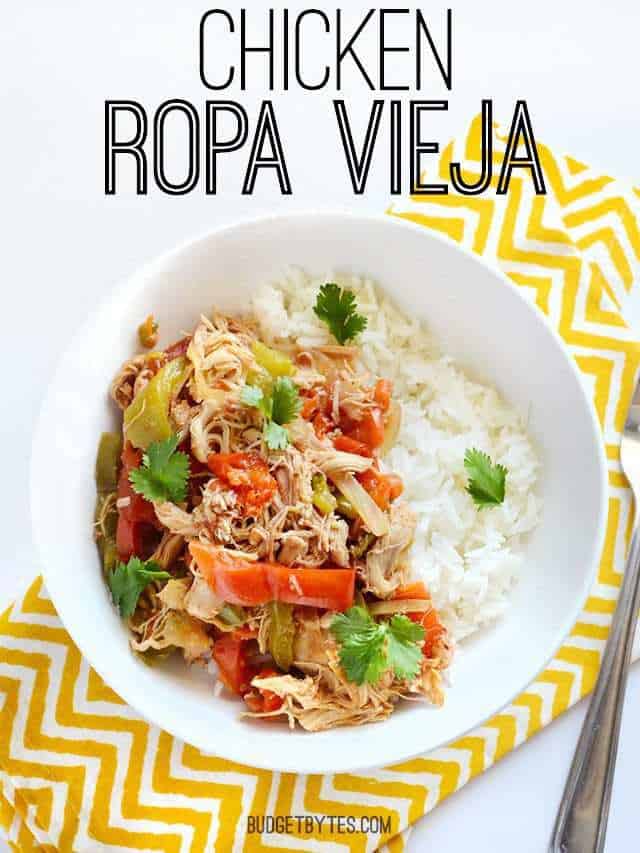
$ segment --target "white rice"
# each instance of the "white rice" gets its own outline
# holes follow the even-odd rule
[[[294,269],[280,282],[263,286],[252,301],[262,337],[272,344],[292,337],[305,347],[333,342],[326,327],[315,316],[312,309],[319,287],[326,281],[334,281],[357,292],[359,311],[367,316],[368,324],[360,339],[363,363],[372,374],[392,379],[403,410],[402,425],[397,442],[384,461],[403,478],[405,497],[419,516],[411,557],[415,579],[423,579],[444,622],[458,641],[498,618],[508,606],[510,592],[522,565],[522,540],[539,522],[540,502],[534,493],[538,461],[521,417],[491,387],[472,380],[447,356],[441,356],[421,322],[405,316],[372,282],[353,278],[329,277],[314,279]],[[477,447],[508,468],[504,504],[479,511],[466,491],[465,450]]]

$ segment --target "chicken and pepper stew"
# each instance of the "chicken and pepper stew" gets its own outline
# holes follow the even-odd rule
[[[110,393],[122,414],[122,432],[102,435],[96,465],[97,501],[95,531],[106,581],[114,603],[130,630],[132,649],[149,663],[179,650],[187,663],[205,665],[217,676],[212,695],[224,689],[239,696],[250,716],[285,719],[310,731],[377,721],[388,716],[401,698],[423,698],[434,704],[442,704],[441,678],[451,659],[452,643],[423,583],[413,579],[409,555],[417,517],[403,497],[403,481],[385,466],[384,457],[396,438],[402,414],[390,381],[363,368],[356,341],[366,325],[352,292],[329,283],[319,290],[313,312],[331,331],[335,344],[309,348],[289,339],[275,346],[260,339],[253,316],[202,316],[192,333],[162,350],[156,348],[158,330],[151,317],[139,329],[142,352],[121,366]]]

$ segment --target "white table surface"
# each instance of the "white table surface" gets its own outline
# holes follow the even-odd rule
[[[113,0],[109,3],[12,1],[4,4],[0,43],[1,166],[0,215],[2,223],[2,411],[0,441],[3,452],[1,507],[0,606],[20,593],[40,567],[32,546],[28,506],[28,466],[33,425],[44,390],[65,341],[112,285],[142,262],[183,239],[219,223],[274,210],[318,206],[382,210],[387,201],[384,170],[387,154],[380,150],[366,195],[357,199],[352,195],[337,141],[329,93],[303,95],[295,90],[276,100],[294,188],[291,199],[274,194],[270,177],[262,176],[251,199],[239,195],[243,153],[222,166],[223,193],[209,198],[200,190],[176,199],[153,192],[142,198],[128,193],[108,198],[103,195],[103,101],[107,98],[134,98],[153,108],[168,97],[185,97],[200,106],[208,96],[198,78],[195,49],[198,20],[205,3]],[[527,98],[537,136],[558,149],[617,174],[638,177],[638,6],[634,1],[611,0],[607,3],[540,0],[533,7],[495,0],[454,2],[454,84],[449,113],[434,121],[434,137],[443,143],[466,126],[484,97],[494,97],[496,117],[508,122],[515,97]],[[582,703],[441,806],[414,833],[409,849],[468,853],[526,853],[544,850],[585,708]],[[631,673],[606,851],[616,853],[637,849],[637,770],[640,753],[640,670]],[[222,93],[252,105],[268,94],[253,91]],[[247,5],[256,20],[267,5],[261,0]],[[370,95],[359,90],[352,99],[368,109]],[[448,97],[437,85],[424,97]],[[437,21],[439,5],[422,4]],[[349,13],[365,8],[365,3],[349,2]],[[229,2],[225,7],[236,12],[241,4]],[[52,511],[63,496],[52,495]]]

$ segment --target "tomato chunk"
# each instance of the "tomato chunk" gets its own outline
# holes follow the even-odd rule
[[[378,379],[374,388],[374,400],[379,405],[383,412],[387,411],[391,402],[392,386],[392,382],[387,379]]]
[[[446,633],[446,629],[440,621],[437,610],[433,609],[422,615],[422,618],[415,618],[421,614],[410,614],[410,618],[413,618],[413,621],[420,622],[425,630],[425,639],[423,647],[423,654],[427,657],[432,657],[436,645]]]
[[[356,422],[351,430],[346,431],[347,435],[356,440],[362,442],[372,449],[375,449],[381,446],[384,440],[384,421],[382,411],[379,407],[373,407],[366,412],[361,420]]]
[[[283,706],[283,699],[272,691],[257,687],[258,695],[251,693],[244,697],[246,703],[253,713],[266,713],[278,710]],[[264,667],[257,675],[262,678],[276,676],[280,674],[275,669],[268,667]]]
[[[164,350],[164,352],[168,360],[172,360],[178,357],[186,355],[187,350],[189,346],[191,338],[189,337],[185,337],[173,343]]]
[[[300,413],[301,417],[306,420],[310,420],[317,410],[319,405],[318,394],[313,394],[304,400]]]
[[[240,504],[246,514],[252,514],[257,512],[274,497],[277,490],[277,484],[275,478],[271,476],[266,460],[259,454],[255,452],[248,453],[212,454],[208,457],[207,463],[210,470],[236,492]]]
[[[314,417],[312,423],[317,437],[324,438],[328,432],[334,429],[335,425],[331,419],[326,415],[319,412]]]
[[[389,489],[391,502],[401,496],[404,488],[402,479],[396,474],[391,473],[385,475]]]
[[[397,498],[403,492],[403,486],[401,478],[394,474],[384,474],[378,471],[374,468],[371,468],[361,474],[357,475],[357,479],[379,507],[385,511],[389,508],[391,501]]]
[[[200,571],[214,592],[228,603],[246,606],[254,606],[275,600],[293,604],[333,610],[346,610],[352,605],[354,596],[355,570],[327,567],[319,569],[303,568],[294,568],[277,563],[247,561],[222,555],[218,550],[192,541],[188,547]]]
[[[436,645],[446,634],[446,628],[442,624],[436,609],[432,608],[425,612],[414,612],[405,614],[413,621],[422,625],[425,631],[425,639],[423,645],[423,653],[425,657],[432,657]],[[399,588],[392,597],[397,600],[421,599],[429,601],[431,597],[422,581]]]
[[[366,444],[346,435],[339,435],[334,439],[333,443],[336,450],[368,457],[372,456],[371,448]]]
[[[422,581],[418,581],[398,588],[393,595],[393,599],[400,600],[407,600],[411,599],[418,600],[429,600],[431,597]]]
[[[251,666],[247,659],[246,648],[247,641],[238,638],[231,634],[225,634],[215,640],[213,647],[213,656],[219,670],[220,678],[227,688],[236,694],[243,695],[251,689],[250,681],[257,673],[256,668]]]

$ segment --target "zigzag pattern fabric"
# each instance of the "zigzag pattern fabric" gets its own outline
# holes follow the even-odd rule
[[[526,171],[517,169],[506,196],[463,197],[454,195],[405,199],[387,212],[444,233],[498,265],[551,320],[580,367],[602,425],[609,470],[609,515],[598,579],[571,634],[548,667],[510,706],[468,735],[440,749],[401,764],[362,773],[307,777],[256,770],[205,754],[144,721],[107,687],[81,656],[62,625],[40,579],[0,620],[0,825],[14,850],[86,853],[117,850],[148,850],[182,853],[242,851],[403,851],[411,825],[443,800],[563,712],[593,687],[620,583],[632,522],[630,493],[619,463],[620,434],[640,364],[640,345],[623,319],[625,303],[640,270],[639,191],[539,146],[548,194],[536,197]],[[389,815],[392,829],[386,834],[340,834],[328,825],[298,834],[248,834],[248,815]],[[442,153],[438,170],[446,180],[451,159],[462,161],[469,179],[480,170],[480,126],[476,119],[467,138],[450,144]],[[495,128],[495,156],[500,159],[506,139]]]

